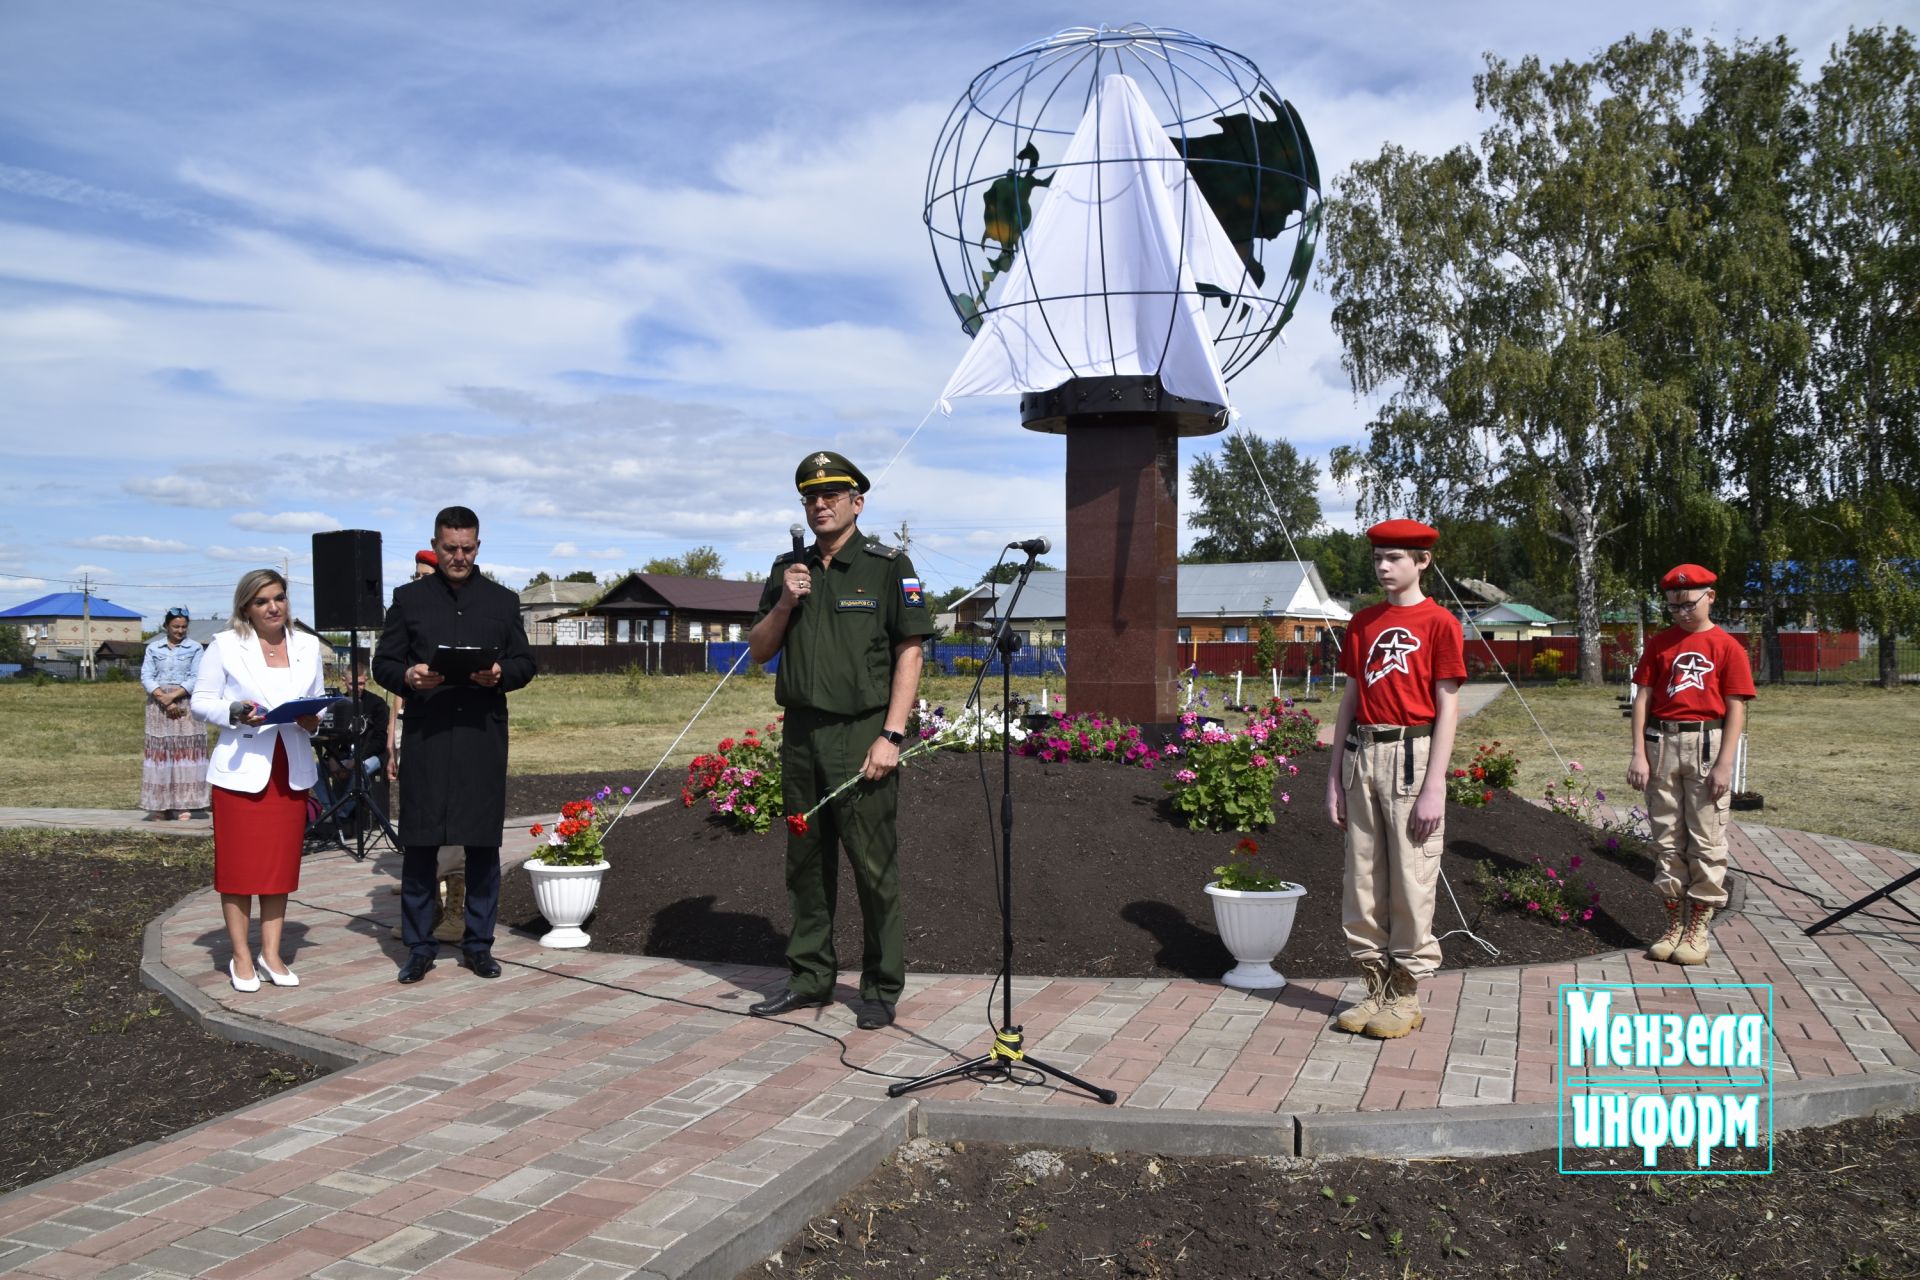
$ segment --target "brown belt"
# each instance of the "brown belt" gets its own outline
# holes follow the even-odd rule
[[[1658,720],[1653,721],[1653,727],[1663,732],[1676,732],[1680,733],[1699,732],[1722,729],[1724,725],[1724,718],[1699,721],[1680,721]]]

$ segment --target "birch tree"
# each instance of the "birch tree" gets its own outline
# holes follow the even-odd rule
[[[1533,523],[1569,548],[1580,634],[1580,678],[1596,685],[1602,679],[1600,610],[1604,543],[1622,524],[1623,498],[1651,455],[1689,435],[1694,417],[1684,380],[1661,376],[1635,347],[1627,308],[1638,278],[1657,257],[1662,178],[1675,167],[1685,95],[1697,60],[1685,35],[1622,39],[1589,61],[1545,65],[1531,56],[1513,64],[1490,54],[1475,84],[1477,108],[1491,120],[1476,144],[1428,158],[1391,144],[1341,177],[1327,206],[1327,287],[1346,371],[1356,394],[1379,399],[1366,444],[1334,450],[1333,476],[1358,484],[1360,508],[1371,515],[1493,516]]]

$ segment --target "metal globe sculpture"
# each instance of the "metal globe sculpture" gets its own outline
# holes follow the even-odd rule
[[[1293,313],[1310,269],[1320,226],[1320,180],[1313,151],[1299,114],[1246,56],[1186,32],[1137,25],[1069,29],[1025,46],[976,75],[949,115],[930,160],[923,215],[946,294],[969,337],[979,335],[999,318],[1014,327],[1018,386],[973,384],[952,394],[1041,390],[1052,373],[1064,380],[1162,373],[1180,363],[1183,327],[1198,327],[1220,390],[1271,345]],[[1086,252],[1049,272],[1042,249],[1069,260],[1060,242],[1081,237]],[[1188,421],[1179,434],[1199,434]]]

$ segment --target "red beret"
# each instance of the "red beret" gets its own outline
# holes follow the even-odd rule
[[[1717,576],[1709,570],[1696,564],[1686,563],[1677,566],[1668,571],[1660,580],[1659,585],[1662,591],[1684,590],[1689,588],[1712,586],[1717,580]]]
[[[1373,546],[1422,550],[1430,550],[1436,545],[1439,536],[1438,531],[1428,525],[1409,519],[1395,519],[1376,524],[1367,530],[1367,537]]]
[[[423,563],[438,568],[438,557],[436,551],[429,549],[424,549],[416,552],[414,559],[415,564]]]

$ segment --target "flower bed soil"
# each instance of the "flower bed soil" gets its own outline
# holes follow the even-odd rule
[[[1194,1280],[1312,1277],[1381,1280],[1545,1276],[1582,1280],[1623,1277],[1913,1276],[1920,1273],[1920,1186],[1910,1173],[1920,1140],[1920,1115],[1892,1120],[1867,1119],[1780,1135],[1771,1176],[1569,1177],[1558,1172],[1555,1153],[1418,1161],[1203,1159],[911,1140],[834,1209],[813,1219],[768,1260],[742,1272],[738,1280],[879,1278],[1148,1277]]]
[[[1240,837],[1235,833],[1189,831],[1171,822],[1163,770],[1013,759],[1015,971],[1026,974],[1216,979],[1233,964],[1217,934],[1203,887]],[[1483,809],[1449,805],[1442,868],[1473,932],[1499,950],[1496,957],[1460,934],[1443,938],[1444,966],[1458,968],[1561,960],[1643,944],[1665,926],[1649,885],[1653,863],[1631,840],[1610,851],[1605,834],[1504,792]],[[624,818],[608,837],[609,871],[589,930],[594,950],[782,967],[787,921],[781,828],[765,836],[740,833],[711,816],[705,803],[682,807],[677,777],[654,783],[669,804]],[[999,969],[1001,941],[993,847],[999,828],[1000,757],[938,752],[909,760],[902,783],[898,833],[910,971],[985,974]],[[1306,887],[1291,940],[1275,966],[1292,978],[1352,975],[1341,927],[1342,836],[1322,811],[1327,754],[1300,756],[1300,773],[1275,788],[1294,797],[1270,829],[1251,833],[1260,848],[1254,861]],[[1538,855],[1562,869],[1573,855],[1584,859],[1574,882],[1592,881],[1602,894],[1593,922],[1581,930],[1546,925],[1524,913],[1483,907],[1475,870],[1482,864],[1516,870]],[[618,777],[596,775],[510,777],[509,812],[542,816]],[[521,930],[545,930],[524,874],[511,873],[503,886],[500,920]],[[844,866],[835,944],[843,967],[857,967],[861,955],[857,899]],[[1442,887],[1435,930],[1443,934],[1464,924]]]
[[[139,980],[143,926],[189,893],[209,886],[212,870],[211,840],[113,833],[0,832],[0,1025],[0,1078],[6,1081],[6,1106],[0,1110],[0,1193],[137,1144],[167,1136],[323,1074],[321,1069],[284,1054],[207,1035]]]

